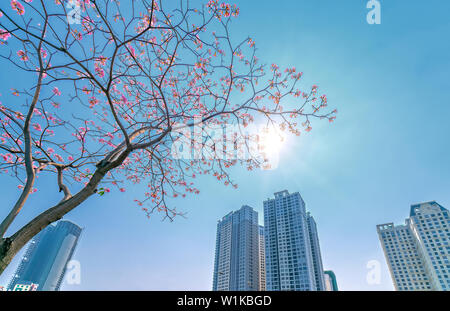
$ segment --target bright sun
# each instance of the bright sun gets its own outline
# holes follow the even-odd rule
[[[285,142],[285,137],[284,133],[272,127],[262,130],[260,136],[260,147],[265,154],[279,153],[282,148]]]

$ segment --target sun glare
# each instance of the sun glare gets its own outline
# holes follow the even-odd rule
[[[260,137],[260,147],[265,153],[269,154],[276,153],[280,152],[286,140],[284,133],[271,127],[272,128],[267,128],[262,131]]]

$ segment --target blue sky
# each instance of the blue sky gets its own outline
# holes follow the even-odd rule
[[[134,187],[125,193],[113,193],[100,197],[93,197],[66,217],[85,228],[74,258],[81,262],[81,285],[63,285],[65,290],[211,290],[212,283],[216,222],[225,214],[247,203],[259,212],[262,223],[262,202],[279,190],[299,191],[317,222],[324,267],[335,271],[341,290],[393,290],[392,284],[376,233],[376,224],[388,222],[402,223],[408,215],[410,204],[433,200],[450,208],[450,139],[450,78],[450,40],[450,3],[446,1],[382,1],[382,25],[367,25],[366,20],[366,0],[335,1],[331,0],[260,1],[236,1],[241,10],[232,27],[235,37],[250,35],[257,43],[260,59],[270,63],[275,62],[282,66],[294,66],[305,73],[304,87],[316,83],[328,96],[329,104],[340,111],[334,124],[315,122],[312,132],[297,139],[289,138],[281,153],[277,170],[248,172],[243,170],[233,170],[240,187],[236,191],[206,178],[199,180],[200,195],[174,202],[188,217],[162,222],[156,217],[150,220],[131,201],[143,188]],[[41,176],[39,183],[44,189],[32,197],[14,225],[13,231],[34,215],[61,199],[54,181]],[[5,215],[19,194],[15,181],[4,175],[0,179],[3,206],[0,210],[0,217]],[[381,283],[373,285],[366,283],[367,263],[370,259],[381,262]],[[21,76],[0,75],[2,93],[9,90]],[[18,263],[18,257],[0,278],[0,284],[6,284]]]

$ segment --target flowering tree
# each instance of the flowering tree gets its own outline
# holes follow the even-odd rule
[[[319,94],[317,85],[305,91],[297,88],[303,74],[294,68],[283,70],[274,64],[266,66],[258,61],[254,42],[250,37],[235,43],[229,36],[230,21],[240,13],[236,6],[212,0],[194,8],[186,1],[132,0],[121,6],[117,0],[22,0],[2,1],[0,12],[0,57],[14,69],[20,71],[25,80],[18,89],[4,90],[0,111],[0,171],[19,180],[20,195],[0,225],[0,274],[18,251],[36,234],[96,193],[102,195],[113,190],[124,192],[127,184],[144,182],[148,190],[135,200],[148,216],[157,210],[171,219],[180,213],[165,202],[167,198],[199,193],[193,181],[197,175],[212,175],[226,185],[237,187],[227,172],[230,167],[239,164],[250,170],[264,165],[265,160],[255,156],[248,142],[259,137],[243,133],[255,120],[299,135],[301,130],[310,131],[313,118],[334,120],[336,111],[327,111],[327,96]],[[6,232],[32,193],[38,189],[36,177],[42,174],[54,174],[55,186],[63,197],[8,238]],[[175,156],[173,145],[182,138],[190,137],[190,129],[200,125],[212,128],[230,125],[238,129],[233,135],[225,135],[229,144],[221,149],[215,141],[209,144],[202,138],[187,145],[199,156],[183,158]],[[243,158],[229,156],[243,146],[250,156]]]

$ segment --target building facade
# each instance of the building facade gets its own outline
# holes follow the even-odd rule
[[[309,212],[307,214],[307,220],[309,237],[310,241],[311,251],[313,261],[314,275],[316,287],[316,291],[325,291],[325,286],[324,273],[321,253],[316,222]]]
[[[274,198],[264,201],[264,219],[265,241],[266,263],[266,289],[269,291],[314,291],[318,289],[322,289],[324,285],[322,262],[315,223],[311,216],[306,213],[305,203],[298,192],[291,194],[285,190],[274,194]],[[322,276],[316,275],[322,271]],[[316,277],[320,281],[316,283]]]
[[[10,283],[7,290],[24,290],[33,287],[39,291],[58,291],[62,283],[65,274],[67,263],[71,260],[80,236],[82,230],[79,226],[69,221],[63,220],[56,223],[56,225],[50,225],[31,240],[25,254]]]
[[[338,291],[337,280],[335,275],[333,271],[329,270],[325,271],[324,272],[325,290],[326,291]]]
[[[259,246],[260,242],[260,229],[258,225],[258,213],[249,206],[243,206],[241,209],[230,213],[225,216],[219,221],[217,226],[216,245],[214,269],[213,282],[213,291],[253,291],[260,290],[260,261],[259,256],[260,250]]]
[[[260,288],[258,288],[262,291],[266,291],[266,278],[265,257],[265,243],[264,232],[264,228],[263,226],[259,226],[259,260],[260,266],[259,264],[260,272]]]
[[[396,226],[392,223],[381,224],[377,226],[377,231],[391,275],[395,289],[400,291],[425,290],[446,291],[450,290],[450,226],[449,211],[434,201],[411,205],[410,217],[406,219],[405,224]]]

